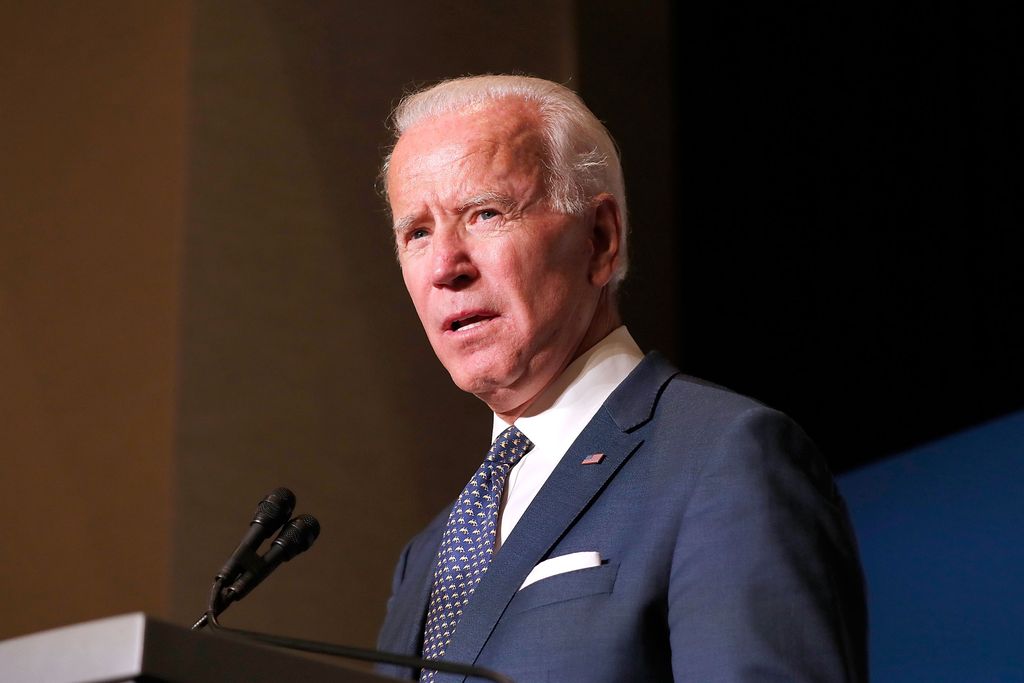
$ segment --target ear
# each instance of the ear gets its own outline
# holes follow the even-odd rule
[[[590,237],[592,248],[589,276],[591,284],[597,287],[603,287],[610,282],[615,272],[619,256],[619,249],[622,227],[620,211],[615,197],[607,193],[601,193],[594,198],[594,218]]]

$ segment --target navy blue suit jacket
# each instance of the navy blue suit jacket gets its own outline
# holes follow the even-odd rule
[[[866,681],[866,614],[862,574],[848,517],[825,463],[803,432],[788,417],[735,393],[683,376],[657,354],[650,354],[613,393],[570,448],[498,552],[461,619],[445,659],[495,669],[521,683],[554,682],[694,681],[699,683],[753,681]],[[448,516],[447,509],[406,547],[398,563],[379,648],[418,656],[440,536]],[[582,551],[599,551],[603,565],[551,576],[519,590],[530,570],[545,559]],[[580,464],[587,454],[605,453],[600,464]],[[409,669],[383,669],[392,675],[411,677]],[[439,675],[437,681],[459,681],[464,677]]]

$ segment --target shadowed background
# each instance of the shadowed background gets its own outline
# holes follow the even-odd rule
[[[581,92],[621,145],[634,232],[632,273],[624,289],[626,318],[641,347],[660,349],[686,371],[750,394],[792,414],[820,444],[837,472],[854,468],[1024,406],[1020,290],[1020,13],[909,5],[902,9],[724,6],[670,10],[668,2],[437,3],[209,2],[141,4],[98,0],[0,9],[0,175],[0,355],[3,359],[0,442],[6,488],[0,512],[9,523],[0,568],[5,598],[0,637],[137,609],[186,624],[202,610],[212,576],[239,539],[260,496],[286,484],[325,527],[316,548],[227,614],[228,624],[338,642],[371,645],[382,616],[394,560],[403,543],[459,489],[488,445],[487,407],[455,390],[431,352],[402,286],[374,176],[389,138],[383,122],[401,93],[416,85],[463,73],[524,72],[562,81]]]

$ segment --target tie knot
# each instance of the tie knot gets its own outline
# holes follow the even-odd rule
[[[511,425],[502,432],[495,440],[486,459],[498,465],[514,466],[534,445],[515,425]]]

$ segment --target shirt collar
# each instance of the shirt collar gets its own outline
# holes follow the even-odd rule
[[[513,423],[536,444],[552,448],[561,453],[568,449],[614,390],[643,359],[643,354],[625,326],[620,326],[570,364],[555,382],[542,392],[532,407],[536,412],[527,417],[521,417]],[[492,441],[509,426],[505,421],[493,415]]]

